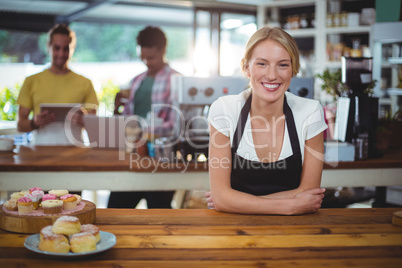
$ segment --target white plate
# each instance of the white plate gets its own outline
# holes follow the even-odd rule
[[[100,231],[101,240],[98,243],[95,251],[88,252],[82,253],[75,253],[71,252],[67,253],[56,253],[39,250],[38,246],[40,237],[40,234],[35,234],[30,236],[26,238],[24,245],[26,248],[34,252],[45,255],[49,257],[60,258],[81,258],[97,254],[105,251],[113,247],[116,243],[116,238],[114,234],[107,232]]]

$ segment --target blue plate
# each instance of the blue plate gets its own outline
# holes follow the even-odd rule
[[[116,238],[114,234],[107,232],[100,231],[101,240],[97,243],[96,250],[90,252],[80,253],[75,253],[71,252],[67,253],[56,253],[39,250],[38,246],[40,237],[40,234],[35,234],[27,237],[23,245],[28,249],[34,252],[45,255],[49,257],[56,258],[82,258],[94,255],[105,251],[115,246],[116,242]]]

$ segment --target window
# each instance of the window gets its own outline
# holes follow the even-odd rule
[[[244,49],[248,39],[257,30],[256,21],[256,17],[254,13],[240,13],[218,10],[196,9],[195,30],[195,43],[193,60],[194,64],[195,75],[200,76],[215,76],[220,75],[224,76],[237,75],[241,75],[240,66],[240,61],[244,53]]]
[[[221,16],[221,22],[220,26],[221,30],[220,45],[220,75],[225,76],[238,75],[242,75],[241,73],[240,62],[244,54],[245,45],[250,37],[257,29],[255,18],[255,16],[251,15],[228,13],[223,13]]]

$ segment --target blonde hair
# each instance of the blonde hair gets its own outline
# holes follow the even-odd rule
[[[292,75],[295,76],[299,71],[300,66],[299,57],[299,51],[296,43],[293,37],[286,32],[280,28],[276,27],[272,28],[265,26],[254,33],[250,38],[246,45],[245,52],[244,56],[241,61],[241,67],[244,73],[246,73],[246,69],[249,63],[252,54],[256,45],[265,40],[269,39],[277,42],[282,45],[289,54],[291,59],[292,71]]]

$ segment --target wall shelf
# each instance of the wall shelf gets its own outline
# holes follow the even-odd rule
[[[309,6],[314,5],[316,4],[316,0],[306,0],[302,1],[298,0],[287,0],[275,1],[275,0],[273,1],[264,3],[262,6],[267,7],[284,7],[288,8],[304,6]]]
[[[289,30],[284,30],[292,36],[296,38],[299,37],[315,37],[317,32],[318,31],[314,28],[309,28],[305,29],[301,29]]]
[[[326,28],[326,33],[329,34],[343,34],[362,33],[370,33],[371,29],[371,26],[356,26],[352,27],[338,27]]]
[[[402,64],[402,57],[390,57],[392,58],[388,58],[388,62],[391,64]]]
[[[339,61],[326,61],[325,64],[326,68],[331,69],[340,69],[341,67],[341,62]]]

